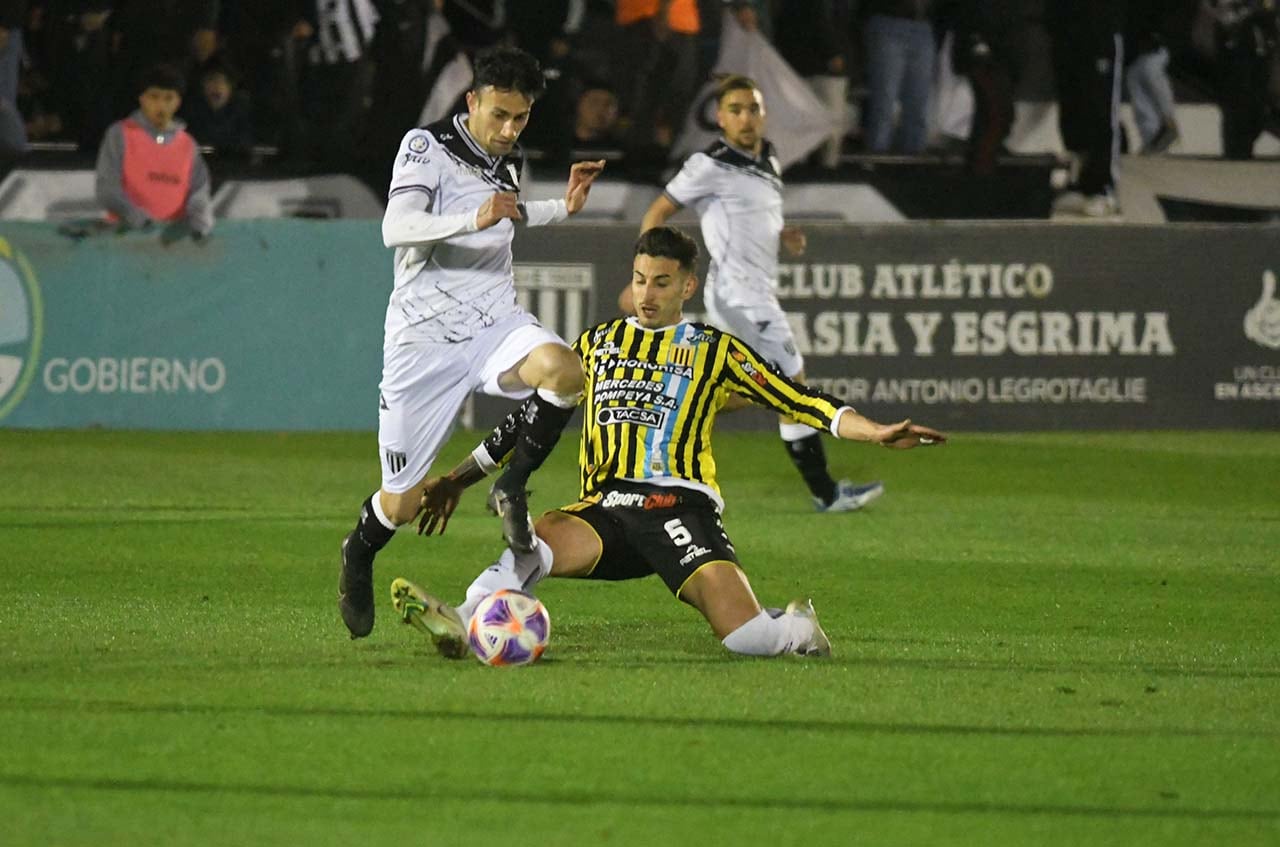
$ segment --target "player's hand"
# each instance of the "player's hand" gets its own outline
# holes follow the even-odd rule
[[[875,436],[874,440],[883,446],[896,449],[909,449],[919,446],[931,446],[943,444],[947,440],[945,434],[925,426],[912,424],[909,418],[898,423],[883,426],[879,428]]]
[[[802,256],[806,252],[807,246],[807,238],[804,232],[801,228],[793,226],[787,226],[781,232],[781,242],[788,255],[794,257]]]
[[[446,476],[441,478],[429,478],[425,483],[420,505],[421,513],[418,530],[419,535],[444,534],[449,519],[456,508],[465,489],[459,482],[451,477]]]
[[[168,247],[193,235],[194,231],[186,221],[175,221],[164,227],[160,236],[160,241],[163,246]]]
[[[490,196],[478,210],[476,218],[477,230],[485,230],[495,225],[504,219],[518,220],[522,219],[518,206],[516,194],[509,192],[499,192]]]
[[[569,214],[573,215],[582,209],[585,205],[592,183],[603,171],[605,164],[604,160],[577,162],[572,166],[565,197],[566,206]]]

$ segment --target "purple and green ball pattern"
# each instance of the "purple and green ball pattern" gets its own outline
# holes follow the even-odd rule
[[[468,625],[468,640],[473,651],[479,660],[491,666],[518,666],[534,662],[542,655],[550,634],[549,616],[544,606],[537,598],[523,592],[512,590],[500,590],[486,597],[477,608]]]

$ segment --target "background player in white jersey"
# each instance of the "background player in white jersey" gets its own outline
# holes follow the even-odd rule
[[[384,327],[383,367],[379,399],[379,441],[382,487],[364,502],[357,526],[343,541],[338,607],[353,638],[367,636],[374,623],[372,575],[374,557],[399,527],[418,515],[427,473],[468,394],[475,390],[526,401],[516,422],[512,458],[495,487],[505,535],[513,549],[530,550],[535,544],[525,498],[526,480],[550,453],[581,394],[584,380],[578,358],[562,340],[517,305],[512,268],[512,240],[516,224],[535,226],[559,222],[580,210],[604,162],[584,162],[573,165],[564,200],[521,203],[518,198],[523,157],[516,143],[545,84],[536,59],[521,50],[499,47],[476,56],[474,82],[466,97],[468,112],[406,134],[397,153],[382,231],[385,245],[395,248],[395,275]]]
[[[468,587],[466,601],[454,611],[404,578],[392,582],[392,600],[400,617],[429,633],[444,656],[465,656],[464,624],[484,597],[500,589],[529,590],[545,576],[622,580],[658,574],[677,598],[699,609],[727,650],[752,655],[827,655],[831,647],[808,600],[796,600],[784,610],[761,610],[719,516],[723,506],[715,476],[712,440],[715,416],[732,395],[799,417],[840,437],[902,449],[945,442],[943,433],[906,421],[881,425],[823,393],[785,378],[741,340],[707,325],[685,321],[681,309],[695,289],[696,242],[673,227],[658,227],[643,233],[636,245],[631,288],[638,307],[634,316],[605,322],[584,332],[574,344],[587,372],[580,460],[582,483],[579,501],[541,516],[536,533],[546,542],[527,555],[508,550]],[[421,531],[442,531],[481,456],[488,465],[503,453],[500,429],[447,477],[429,482]],[[626,393],[615,390],[621,379],[630,385]]]
[[[724,134],[704,152],[693,154],[645,213],[640,232],[660,225],[685,205],[695,208],[711,261],[704,289],[704,303],[708,322],[735,334],[773,362],[789,378],[804,382],[804,364],[776,295],[779,243],[793,255],[803,254],[806,245],[803,230],[784,226],[779,162],[765,136],[765,106],[762,93],[751,79],[737,75],[725,78],[719,85],[717,119]],[[884,492],[880,481],[857,486],[849,480],[836,481],[830,476],[820,435],[814,429],[784,416],[780,420],[780,433],[789,455],[808,487],[820,511],[840,512],[858,509]],[[631,313],[625,290],[621,303],[624,313]]]

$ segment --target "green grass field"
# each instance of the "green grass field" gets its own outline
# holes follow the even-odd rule
[[[834,469],[857,478],[885,478],[889,493],[863,514],[815,515],[775,437],[725,433],[717,438],[728,527],[759,597],[769,605],[811,595],[836,649],[832,660],[753,660],[727,655],[695,612],[674,601],[656,578],[618,585],[552,580],[539,590],[553,617],[552,647],[538,666],[504,670],[444,660],[390,614],[387,585],[404,574],[454,600],[500,549],[497,522],[484,513],[480,491],[463,503],[443,540],[402,533],[378,560],[379,622],[370,639],[349,641],[334,605],[339,543],[378,478],[374,435],[194,434],[0,431],[0,813],[3,845],[434,844],[835,844],[1280,844],[1280,434],[961,435],[945,448],[905,453],[827,442]],[[535,480],[534,507],[551,508],[575,497],[574,452],[564,444]],[[476,436],[451,440],[440,468],[463,456]]]

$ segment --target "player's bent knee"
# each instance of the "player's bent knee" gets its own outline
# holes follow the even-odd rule
[[[579,518],[557,511],[551,511],[539,518],[535,524],[535,535],[551,548],[553,556],[551,575],[558,577],[576,577],[588,575],[599,560],[603,550],[601,541],[589,524]]]
[[[415,487],[407,492],[397,493],[383,492],[383,507],[388,518],[398,526],[411,522],[420,513],[422,494],[420,487]]]
[[[527,384],[536,389],[547,389],[558,394],[571,395],[582,392],[585,384],[581,361],[571,348],[560,344],[551,343],[539,346],[529,354],[521,374]]]

